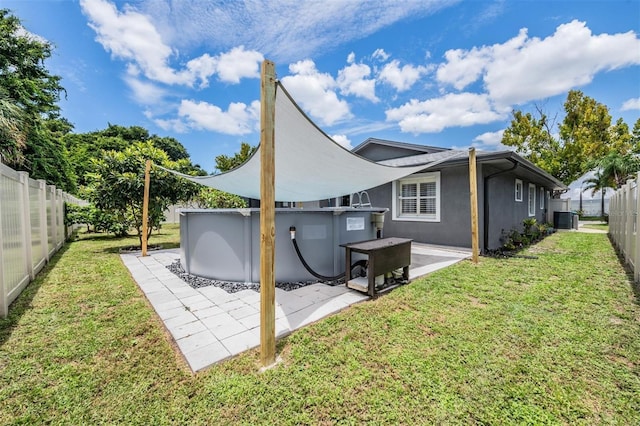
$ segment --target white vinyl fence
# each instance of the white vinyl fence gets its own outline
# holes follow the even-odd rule
[[[637,230],[640,228],[640,216],[637,214],[640,209],[640,197],[638,197],[638,188],[640,184],[640,173],[636,180],[630,180],[611,197],[609,208],[609,234],[615,247],[621,254],[624,258],[626,262],[634,271],[634,280],[640,283],[640,244],[638,241],[640,235]]]
[[[67,237],[71,235],[73,229],[64,225],[64,202],[81,205],[86,203],[41,180],[30,179],[27,172],[17,172],[0,162],[0,317],[7,317],[9,304],[14,301],[26,286],[62,246]]]

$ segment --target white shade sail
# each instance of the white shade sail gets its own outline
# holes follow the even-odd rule
[[[407,167],[396,167],[379,164],[356,155],[339,145],[321,130],[306,116],[279,82],[276,86],[275,121],[275,201],[294,202],[313,201],[327,199],[358,192],[378,186],[428,168],[430,164]],[[250,159],[236,169],[217,175],[195,177],[180,174],[191,181],[244,197],[260,199],[260,146]]]

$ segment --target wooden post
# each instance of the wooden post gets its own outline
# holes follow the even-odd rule
[[[477,183],[476,158],[475,148],[469,148],[469,168],[470,190],[471,221],[472,256],[472,260],[474,264],[478,264],[479,248],[478,219]]]
[[[148,212],[149,198],[150,180],[150,176],[151,160],[146,160],[145,170],[144,193],[143,201],[142,224],[142,255],[143,257],[147,256],[147,246],[148,224]]]
[[[261,121],[260,160],[261,164],[260,183],[260,232],[261,236],[260,255],[261,323],[261,358],[262,366],[266,367],[275,363],[275,226],[275,146],[274,141],[276,80],[274,63],[268,60],[262,62],[261,79]]]

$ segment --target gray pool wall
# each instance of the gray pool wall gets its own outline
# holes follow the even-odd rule
[[[376,238],[376,230],[372,223],[372,213],[387,212],[386,208],[369,207],[365,208],[337,207],[333,208],[277,208],[275,216],[275,277],[277,282],[291,282],[317,280],[304,267],[298,258],[290,238],[289,227],[296,226],[296,239],[300,250],[307,263],[315,272],[327,276],[335,276],[345,271],[345,254],[341,244],[367,240]],[[180,260],[185,271],[191,274],[217,280],[253,283],[260,281],[260,208],[241,209],[180,209]]]

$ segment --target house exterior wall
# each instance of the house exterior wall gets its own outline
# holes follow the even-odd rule
[[[393,220],[392,189],[393,182],[368,190],[372,205],[389,208],[389,212],[385,215],[384,236],[410,238],[417,242],[471,248],[471,229],[468,166],[447,167],[440,170],[440,222],[428,222]],[[485,235],[484,178],[496,171],[478,164],[478,180],[479,243],[481,250],[487,249],[491,250],[502,247],[502,235],[514,229],[523,232],[523,220],[532,217],[539,223],[545,223],[549,202],[547,195],[548,188],[536,183],[517,173],[507,173],[490,178],[487,184],[488,214],[487,245],[484,244]],[[530,217],[528,200],[531,183],[535,185],[534,215]],[[515,179],[522,180],[522,201],[515,201]],[[544,207],[540,208],[540,188],[544,189]]]
[[[393,201],[392,196],[392,182],[369,190],[368,192],[373,206],[380,207],[386,207],[390,210],[385,216],[384,228],[383,232],[384,236],[392,236],[410,238],[417,242],[460,247],[471,247],[471,226],[469,180],[468,167],[458,167],[444,168],[440,170],[440,222],[405,221],[392,218]],[[478,179],[478,204],[480,231],[480,248],[483,244],[482,224],[483,218],[483,190],[480,179]],[[478,174],[481,175],[481,167],[478,167]]]
[[[515,229],[522,233],[523,227],[523,220],[534,217],[538,223],[547,223],[546,214],[549,204],[547,193],[548,189],[516,173],[506,173],[489,179],[487,186],[487,193],[489,201],[488,212],[488,249],[493,250],[503,245],[501,238],[503,234]],[[530,184],[535,184],[534,216],[529,215],[529,201]],[[516,179],[520,179],[522,183],[522,201],[515,201],[515,185]],[[544,208],[540,208],[540,187],[544,188]]]
[[[509,164],[505,159],[499,168],[479,160],[477,164],[479,242],[481,250],[492,250],[501,247],[503,234],[515,229],[521,232],[523,228],[523,220],[533,216],[539,224],[548,222],[549,199],[547,193],[549,188],[537,182],[549,182],[546,178],[530,167],[520,164],[512,171],[506,171],[505,166]],[[393,219],[393,186],[396,182],[390,183],[367,190],[373,206],[389,208],[389,212],[385,216],[383,235],[410,238],[417,242],[464,247],[471,247],[471,236],[468,165],[461,162],[456,165],[451,164],[432,170],[440,172],[440,213],[438,222],[416,221]],[[375,161],[403,157],[411,154],[411,149],[403,149],[399,146],[389,146],[373,144],[364,147],[355,153]],[[535,184],[535,207],[532,215],[529,214],[529,202],[530,184]],[[522,201],[515,201],[515,182],[518,178],[522,183]],[[541,188],[543,188],[544,206],[540,207]],[[489,178],[485,185],[485,177],[495,175]],[[488,203],[485,210],[485,197]]]

